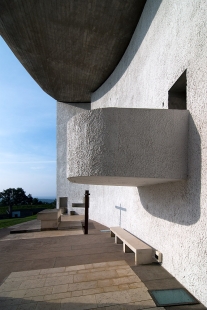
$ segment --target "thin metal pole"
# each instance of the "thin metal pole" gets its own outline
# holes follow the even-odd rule
[[[89,196],[90,194],[88,190],[85,190],[85,234],[88,234],[88,217],[89,201]]]

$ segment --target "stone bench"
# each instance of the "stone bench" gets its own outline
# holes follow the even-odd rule
[[[115,237],[115,243],[120,244],[124,243],[123,244],[123,250],[125,253],[134,252],[135,254],[135,265],[146,264],[150,264],[154,261],[153,258],[153,254],[154,250],[148,245],[146,244],[142,241],[120,227],[111,227],[110,229],[111,233],[111,237]]]
[[[58,229],[58,226],[61,219],[61,210],[59,209],[45,209],[37,214],[37,219],[40,220],[41,220],[41,230],[49,230]]]

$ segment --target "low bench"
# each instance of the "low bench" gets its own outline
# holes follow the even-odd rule
[[[148,245],[125,230],[120,227],[111,227],[110,229],[111,233],[111,237],[115,237],[115,243],[120,244],[124,243],[123,244],[123,250],[125,253],[134,252],[135,254],[135,265],[147,264],[151,264],[153,261],[153,249]]]
[[[41,220],[41,230],[53,230],[58,229],[58,226],[61,219],[61,209],[45,209],[37,214],[37,219],[40,220]]]
[[[72,209],[74,210],[70,211],[70,215],[84,215],[85,213],[85,203],[72,203]]]

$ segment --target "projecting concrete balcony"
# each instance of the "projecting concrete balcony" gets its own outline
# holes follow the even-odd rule
[[[69,181],[76,183],[100,185],[131,186],[141,186],[169,182],[182,180],[187,178],[187,153],[188,131],[188,111],[182,110],[113,108],[107,108],[88,111],[74,116],[68,123],[68,167],[67,176]]]

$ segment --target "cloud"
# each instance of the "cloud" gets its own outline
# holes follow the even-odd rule
[[[41,170],[45,168],[44,166],[33,166],[35,167],[30,167],[30,169],[35,170]]]
[[[32,152],[29,148],[28,152],[25,152],[24,148],[21,153],[21,150],[20,150],[13,152],[11,151],[13,150],[4,151],[0,152],[0,164],[28,164],[33,165],[38,164],[36,165],[47,164],[52,164],[56,163],[56,161],[53,154],[50,154],[48,157],[48,151],[46,154],[42,154],[39,150],[36,154],[33,149]]]

